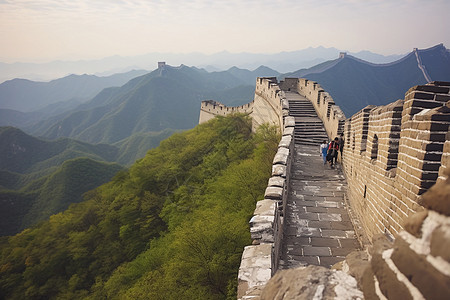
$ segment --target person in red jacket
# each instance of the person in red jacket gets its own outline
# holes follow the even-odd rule
[[[337,160],[338,153],[339,149],[339,138],[337,137],[332,141],[330,143],[328,149],[327,156],[327,160],[330,161],[331,167],[333,167]],[[334,159],[334,163],[333,161]]]

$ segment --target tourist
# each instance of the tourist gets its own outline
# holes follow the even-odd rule
[[[340,160],[342,164],[343,158],[343,151],[345,142],[344,139],[344,135],[345,134],[341,133],[339,139],[339,144]]]
[[[337,161],[338,152],[339,148],[339,138],[337,137],[332,141],[330,143],[328,149],[327,156],[327,160],[330,161],[330,164],[332,168],[334,165]],[[334,163],[333,161],[334,159]]]
[[[326,164],[327,158],[328,143],[327,140],[324,140],[322,144],[320,146],[320,153],[323,159],[324,165]]]

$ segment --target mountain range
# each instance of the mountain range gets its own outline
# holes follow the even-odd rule
[[[53,80],[49,82],[39,82],[16,78],[16,79],[9,80],[0,84],[0,108],[5,109],[15,110],[23,112],[29,112],[44,108],[48,105],[71,100],[73,102],[83,102],[93,97],[105,88],[115,86],[121,86],[133,78],[147,73],[147,71],[141,70],[135,70],[125,73],[120,73],[104,77],[100,77],[93,75],[70,75],[63,78]]]
[[[406,91],[413,86],[427,83],[429,81],[450,81],[450,51],[440,44],[433,47],[421,50],[417,49],[397,61],[386,64],[375,64],[367,62],[347,54],[337,59],[326,62],[307,69],[302,69],[294,72],[281,75],[280,78],[291,77],[301,77],[318,82],[333,98],[335,102],[343,111],[348,118],[358,111],[368,105],[384,105],[403,98]],[[425,71],[418,67],[420,63]]]
[[[25,131],[33,135],[54,139],[60,137],[69,137],[92,143],[116,143],[136,133],[143,132],[159,132],[166,129],[182,130],[192,128],[198,123],[200,101],[207,99],[215,99],[229,105],[240,105],[249,102],[253,99],[255,77],[268,73],[272,76],[278,76],[278,72],[262,67],[252,71],[234,68],[231,72],[211,72],[187,66],[173,67],[167,65],[164,69],[158,69],[150,73],[133,79],[121,87],[106,88],[91,100],[80,105],[76,108],[54,117],[23,127]]]
[[[150,53],[142,55],[129,57],[114,56],[96,60],[64,61],[55,61],[43,63],[26,63],[22,62],[8,63],[0,63],[0,82],[15,78],[23,78],[40,81],[53,79],[66,76],[68,74],[95,74],[103,76],[129,71],[135,69],[153,70],[159,60],[169,62],[173,65],[178,65],[182,64],[204,68],[209,71],[217,71],[226,70],[234,66],[252,70],[262,65],[267,66],[280,72],[289,72],[302,68],[307,68],[336,57],[344,50],[319,46],[315,48],[311,47],[301,50],[267,54],[261,53],[231,53],[225,51],[213,54],[193,53]],[[360,51],[351,55],[375,63],[388,63],[401,58],[403,54],[385,56],[368,51]]]

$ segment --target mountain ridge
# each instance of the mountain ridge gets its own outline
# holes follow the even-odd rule
[[[419,65],[419,56],[428,73],[432,74],[431,80],[442,81],[450,81],[450,53],[443,45],[443,43],[426,49],[415,49],[410,53],[396,61],[385,64],[373,64],[347,54],[337,59],[326,62],[308,69],[303,69],[279,76],[280,79],[288,77],[301,77],[318,82],[325,89],[348,118],[358,111],[368,105],[384,105],[403,98],[406,91],[413,86],[427,83],[425,76]]]
[[[140,75],[148,71],[138,70],[134,70],[126,73],[120,73],[105,77],[100,77],[93,75],[76,75],[72,74],[65,77],[53,80],[49,82],[39,82],[26,79],[17,78],[0,83],[0,109],[11,109],[23,112],[29,112],[37,110],[54,103],[68,101],[72,99],[76,99],[80,101],[88,99],[94,96],[106,87],[123,85],[131,79]]]

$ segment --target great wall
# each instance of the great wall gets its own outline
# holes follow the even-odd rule
[[[257,78],[254,101],[239,107],[228,107],[212,100],[202,102],[199,122],[204,122],[216,116],[238,112],[251,115],[255,127],[266,122],[280,127],[282,136],[264,199],[258,202],[250,223],[252,245],[245,247],[239,272],[238,299],[447,299],[450,292],[450,174],[450,82],[431,82],[426,85],[416,86],[407,91],[404,98],[385,106],[369,106],[347,119],[331,97],[318,83],[299,78],[287,78],[279,82],[274,78]],[[318,146],[324,137],[330,139],[344,133],[345,145],[336,169],[321,165]]]

